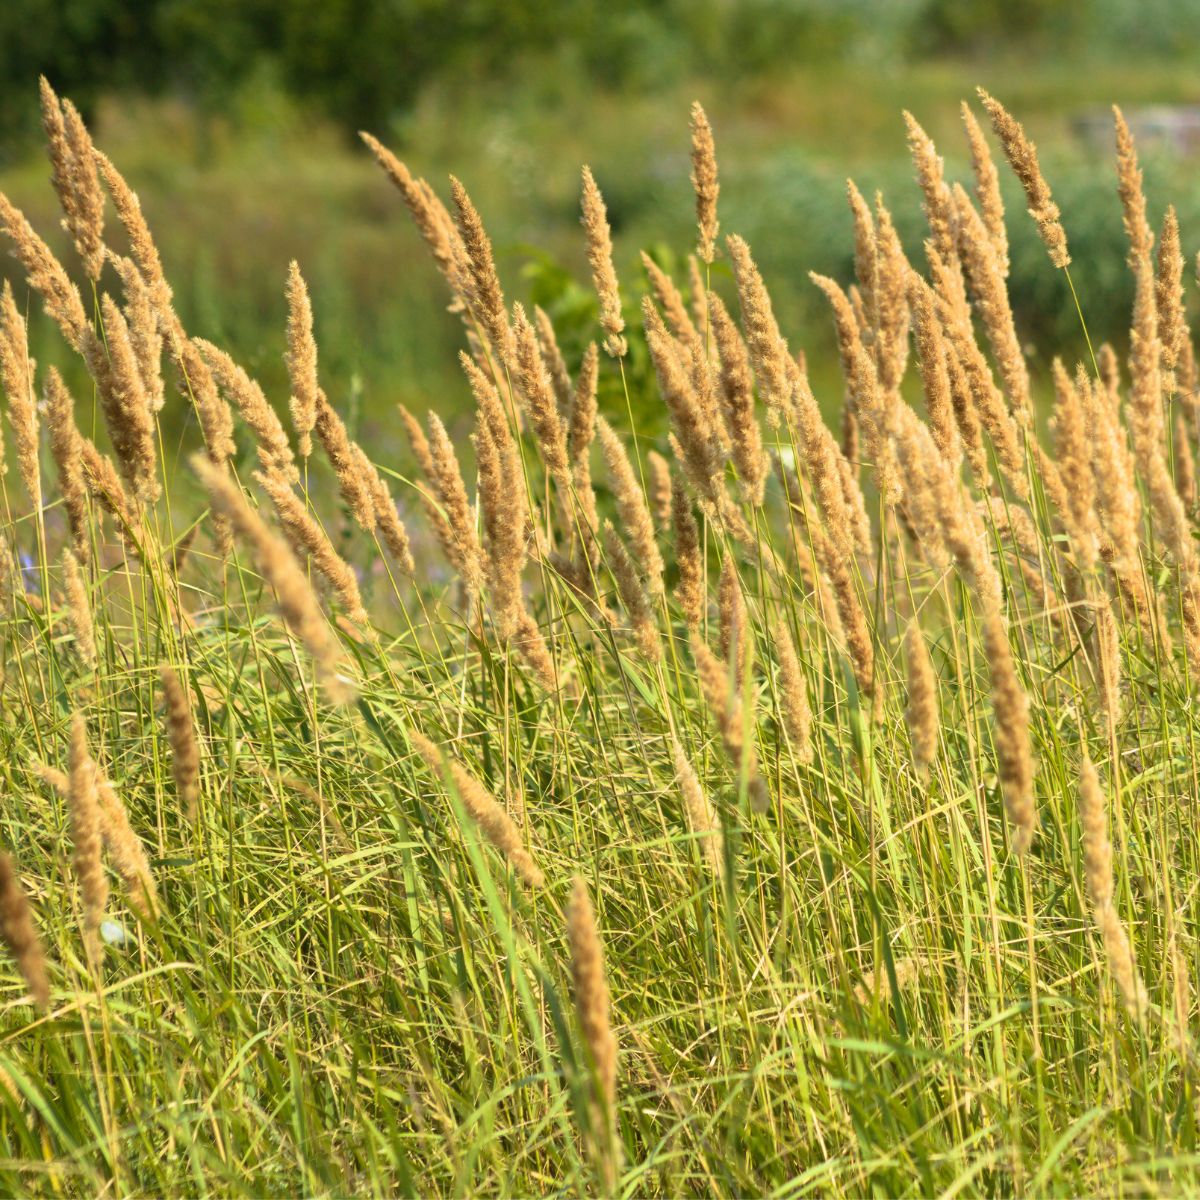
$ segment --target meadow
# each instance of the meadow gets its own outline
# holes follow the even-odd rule
[[[966,87],[927,123],[892,114],[910,152],[904,204],[924,222],[915,239],[871,186],[845,188],[846,240],[834,265],[807,278],[837,370],[810,362],[772,293],[790,235],[748,240],[730,214],[739,150],[699,104],[680,107],[664,239],[644,260],[614,252],[605,181],[636,148],[612,130],[605,170],[569,165],[579,280],[553,256],[516,285],[496,263],[487,186],[421,177],[370,133],[358,153],[430,256],[413,308],[436,307],[439,336],[405,343],[423,375],[403,386],[404,355],[375,392],[364,360],[323,351],[325,293],[298,259],[272,280],[274,333],[244,330],[187,271],[178,283],[122,161],[43,80],[41,99],[55,217],[0,194],[0,230],[19,267],[0,297],[0,368],[7,450],[0,527],[0,938],[0,1190],[13,1195],[1158,1195],[1197,1187],[1197,673],[1200,668],[1200,564],[1196,520],[1197,376],[1184,289],[1187,212],[1148,206],[1137,146],[1118,110],[1104,196],[1125,241],[1104,264],[1075,258],[1071,207],[1008,107]],[[1128,334],[1112,344],[1085,279],[1121,277]],[[785,291],[823,261],[791,255]]]

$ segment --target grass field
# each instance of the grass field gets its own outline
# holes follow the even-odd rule
[[[523,127],[524,176],[483,152],[504,114],[467,135],[433,100],[419,115],[432,162],[461,161],[464,184],[444,206],[381,149],[404,203],[364,150],[282,134],[277,156],[214,139],[203,167],[154,175],[154,138],[136,150],[117,113],[101,116],[100,159],[68,106],[43,93],[55,186],[21,168],[0,221],[21,268],[0,306],[0,362],[9,468],[3,479],[0,879],[0,1190],[13,1195],[1137,1195],[1186,1193],[1198,1187],[1196,673],[1200,666],[1200,563],[1196,543],[1196,377],[1181,280],[1188,241],[1144,211],[1135,150],[1095,167],[1130,238],[1110,265],[1135,298],[1128,354],[1089,339],[1088,304],[1039,171],[1001,109],[986,137],[1011,199],[1007,153],[1031,195],[1008,203],[1013,287],[1025,268],[1079,305],[1060,371],[1007,304],[1008,245],[986,156],[973,177],[956,107],[966,81],[951,71],[907,95],[882,78],[857,100],[902,147],[906,104],[946,148],[948,176],[919,134],[902,204],[929,217],[930,259],[868,198],[840,232],[838,279],[806,282],[835,338],[810,381],[766,294],[788,236],[740,238],[738,164],[763,158],[715,115],[717,157],[682,102],[668,132],[633,106]],[[746,96],[784,130],[808,113],[828,155],[876,162],[871,120],[843,141],[831,91],[816,80],[783,96]],[[522,284],[546,298],[554,329],[511,301],[524,241],[573,265],[574,281],[546,263]],[[651,208],[618,228],[614,260],[603,204],[662,170]],[[1002,97],[1032,126],[1066,85],[1034,76]],[[544,230],[528,197],[501,222],[522,177],[556,198]],[[640,243],[675,271],[655,281],[633,263]],[[600,181],[578,227],[582,160]],[[56,192],[68,229],[47,248]],[[410,308],[419,325],[374,344]],[[790,260],[792,287],[821,258]]]

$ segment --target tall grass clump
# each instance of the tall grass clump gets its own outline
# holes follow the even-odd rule
[[[783,331],[753,250],[719,206],[717,136],[698,104],[690,115],[697,244],[684,280],[614,238],[599,185],[583,167],[581,214],[597,319],[579,355],[547,312],[506,297],[480,206],[458,178],[441,192],[363,134],[435,257],[462,328],[460,419],[396,411],[393,442],[366,444],[320,349],[322,299],[295,262],[280,264],[277,346],[289,386],[272,395],[222,346],[185,326],[135,190],[43,80],[52,181],[78,261],[64,264],[3,195],[0,224],[27,282],[0,297],[2,427],[17,470],[0,475],[0,701],[2,705],[0,1187],[6,1194],[1156,1195],[1200,1186],[1193,989],[1200,912],[1197,755],[1200,587],[1194,472],[1198,391],[1183,272],[1186,229],[1147,213],[1134,141],[1118,112],[1113,200],[1124,214],[1136,293],[1128,350],[1090,343],[1082,294],[1077,336],[1044,373],[1029,362],[1008,296],[1008,232],[997,180],[1007,158],[1056,269],[1070,279],[1069,228],[1020,123],[984,94],[999,150],[965,106],[971,178],[954,180],[914,114],[905,117],[929,237],[904,245],[883,196],[849,185],[855,278],[812,277],[838,343],[844,379],[836,426],[806,373],[803,331]],[[30,359],[29,328],[57,326],[92,394]],[[637,363],[653,369],[665,419],[635,428],[628,381]]]

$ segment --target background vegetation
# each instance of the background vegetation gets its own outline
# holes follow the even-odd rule
[[[845,281],[853,264],[844,179],[851,174],[866,195],[882,188],[915,261],[923,234],[899,112],[909,107],[947,150],[951,175],[965,177],[956,106],[980,82],[1022,112],[1069,218],[1078,287],[1098,337],[1123,341],[1131,298],[1112,163],[1076,126],[1080,117],[1100,113],[1100,147],[1109,147],[1106,105],[1188,104],[1200,98],[1191,52],[1200,44],[1200,0],[1174,4],[1029,0],[1003,4],[770,2],[474,3],[145,0],[12,0],[0,12],[0,184],[45,232],[58,223],[47,190],[31,82],[40,70],[78,103],[137,188],[163,248],[188,328],[229,345],[282,401],[282,285],[289,259],[297,256],[312,287],[324,357],[346,382],[344,400],[375,437],[391,428],[394,400],[459,416],[468,405],[453,363],[458,323],[444,312],[445,293],[403,211],[353,133],[368,127],[443,191],[452,170],[480,197],[509,293],[550,309],[570,349],[578,351],[594,316],[578,225],[578,165],[588,160],[608,201],[621,276],[632,285],[642,278],[637,251],[647,247],[670,267],[689,243],[686,144],[679,121],[694,97],[706,103],[728,168],[722,202],[730,223],[749,237],[796,345],[807,350],[815,378],[836,394],[831,321],[805,273],[811,268]],[[1012,300],[1032,353],[1081,352],[1073,306],[1057,274],[1043,270],[1034,232],[1016,222]],[[1157,221],[1169,196],[1179,208],[1186,239],[1200,214],[1193,159],[1143,141],[1150,209]],[[61,361],[60,349],[34,327],[35,352],[47,362]],[[1009,208],[1020,205],[1019,190],[1003,179]]]

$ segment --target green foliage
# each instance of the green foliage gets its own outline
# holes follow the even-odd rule
[[[62,90],[88,105],[104,90],[182,95],[207,113],[229,113],[248,82],[264,76],[276,81],[299,103],[352,131],[403,119],[430,86],[487,78],[521,86],[527,72],[582,78],[590,88],[663,88],[690,76],[722,81],[726,86],[788,75],[799,63],[812,68],[838,63],[893,70],[931,53],[1053,52],[1069,44],[1073,55],[1125,60],[1132,54],[1182,58],[1200,46],[1200,2],[1158,0],[1158,17],[1130,0],[993,0],[965,5],[948,0],[901,0],[883,5],[867,0],[694,0],[579,0],[554,6],[532,0],[79,0],[10,0],[0,8],[0,132],[6,142],[32,128],[20,105],[27,77],[43,71]]]

